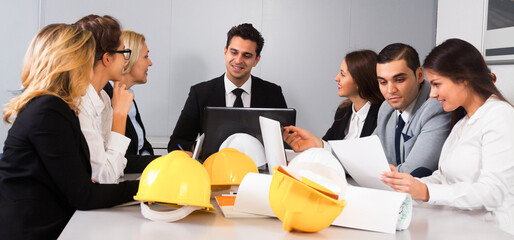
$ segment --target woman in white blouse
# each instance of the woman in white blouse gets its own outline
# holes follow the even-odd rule
[[[323,138],[318,138],[308,131],[294,126],[285,127],[283,135],[286,142],[297,152],[304,151],[312,147],[321,147],[330,148],[324,141],[332,140],[352,139],[371,135],[376,128],[378,111],[384,99],[379,89],[376,73],[376,62],[377,54],[370,50],[359,50],[347,54],[341,64],[340,69],[334,80],[338,83],[338,96],[347,98],[339,106],[336,112],[332,126],[330,127]]]
[[[391,171],[383,174],[382,181],[397,191],[409,193],[416,200],[420,200],[436,205],[445,205],[467,210],[472,210],[485,220],[496,222],[500,228],[514,235],[514,108],[503,96],[494,85],[496,78],[489,70],[480,52],[468,42],[458,39],[449,39],[432,50],[425,60],[424,65],[428,79],[432,87],[430,97],[439,99],[445,111],[451,111],[454,125],[450,134],[444,144],[440,158],[438,170],[430,176],[419,179],[405,173],[400,173],[391,165]]]
[[[125,85],[119,83],[122,77],[122,71],[126,61],[130,58],[131,50],[125,48],[122,37],[119,23],[113,18],[109,16],[87,15],[74,24],[85,30],[92,32],[95,38],[96,45],[95,58],[90,85],[81,100],[79,118],[81,129],[89,147],[93,181],[101,183],[115,183],[123,174],[127,161],[124,156],[131,139],[125,136],[126,120],[134,95],[126,89]],[[115,82],[112,101],[103,89],[110,79]]]

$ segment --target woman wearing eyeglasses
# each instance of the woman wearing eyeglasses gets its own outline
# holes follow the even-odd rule
[[[113,18],[109,16],[87,15],[74,24],[83,29],[91,32],[95,38],[96,44],[95,58],[91,83],[81,101],[79,117],[81,128],[89,147],[93,181],[101,183],[115,183],[123,174],[127,161],[124,156],[131,139],[125,136],[126,119],[134,96],[124,84],[118,84],[122,78],[123,67],[130,57],[131,51],[124,47],[119,23]],[[111,100],[103,88],[110,80],[114,82],[113,96]]]
[[[21,77],[23,92],[9,101],[4,110],[4,121],[12,124],[5,142],[3,155],[0,161],[0,239],[57,239],[76,210],[85,210],[109,207],[131,201],[136,193],[139,181],[126,181],[119,184],[97,184],[91,182],[91,168],[89,164],[89,154],[88,145],[81,132],[79,120],[77,116],[79,101],[90,83],[90,75],[93,65],[95,42],[91,33],[74,26],[65,24],[51,24],[41,29],[31,42],[24,59]]]
[[[147,164],[157,157],[154,153],[152,146],[146,138],[145,130],[135,99],[126,118],[126,125],[125,136],[129,137],[131,141],[125,155],[128,161],[125,169],[125,173],[139,173],[143,171]],[[150,66],[152,66],[152,62],[149,57],[149,50],[145,42],[145,37],[141,34],[128,30],[122,30],[122,36],[125,47],[132,50],[131,58],[126,62],[120,83],[126,85],[127,89],[133,93],[132,86],[139,84],[145,84],[147,81],[147,73]],[[109,84],[105,85],[104,89],[111,98],[113,95],[113,85],[111,81]]]

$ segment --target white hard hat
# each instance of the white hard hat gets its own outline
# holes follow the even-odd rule
[[[297,156],[289,163],[288,168],[289,168],[297,172],[303,177],[307,178],[317,183],[330,190],[341,197],[343,196],[346,189],[347,183],[344,169],[339,161],[328,151],[321,148],[312,148],[301,153]]]
[[[221,145],[219,149],[220,151],[224,148],[233,148],[249,156],[255,163],[257,167],[261,167],[267,163],[265,155],[264,148],[261,142],[256,138],[248,134],[244,133],[235,133],[227,138]]]

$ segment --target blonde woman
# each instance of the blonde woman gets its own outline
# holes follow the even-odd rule
[[[74,25],[54,24],[43,28],[32,41],[26,54],[22,70],[22,80],[23,92],[9,102],[4,110],[4,121],[12,123],[4,147],[4,153],[0,162],[0,236],[12,239],[56,239],[64,228],[76,209],[84,210],[109,207],[129,201],[137,191],[138,181],[125,182],[114,185],[104,185],[96,184],[91,181],[91,171],[88,146],[81,131],[77,115],[81,98],[85,93],[91,77],[94,54],[95,42],[90,32],[83,31]]]
[[[125,128],[126,120],[134,95],[128,91],[123,84],[118,84],[121,79],[123,67],[128,59],[130,59],[131,51],[124,46],[119,23],[113,18],[109,16],[87,15],[74,24],[84,29],[91,32],[96,40],[95,58],[93,68],[94,74],[80,107],[81,111],[79,117],[82,131],[89,146],[92,171],[92,180],[101,183],[115,183],[123,175],[127,162],[124,156],[130,142],[129,138],[125,137]],[[111,101],[103,89],[110,79],[115,82],[114,96]]]
[[[126,120],[125,136],[131,139],[131,141],[126,152],[125,156],[127,160],[127,165],[125,169],[125,173],[142,172],[148,163],[157,157],[154,153],[152,146],[146,138],[146,133],[136,101],[134,100],[128,113]],[[125,47],[131,49],[132,53],[124,68],[120,84],[125,85],[130,92],[133,93],[132,86],[139,84],[145,84],[147,81],[148,70],[152,63],[149,57],[149,51],[145,41],[145,37],[141,34],[128,30],[122,30],[122,36]],[[112,98],[113,94],[113,82],[111,82],[104,87],[105,92]]]

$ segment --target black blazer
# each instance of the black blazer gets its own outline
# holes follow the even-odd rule
[[[160,155],[154,155],[154,151],[152,146],[146,138],[146,132],[135,100],[133,100],[134,105],[136,109],[136,120],[142,128],[143,132],[144,143],[143,146],[139,152],[137,151],[138,147],[138,138],[137,133],[132,122],[128,116],[126,122],[125,136],[131,139],[131,140],[126,152],[125,157],[127,160],[127,165],[124,170],[125,173],[141,173],[144,169],[151,161]],[[105,87],[103,88],[112,100],[113,93],[113,89],[110,83],[107,83]],[[146,150],[152,155],[147,155],[143,156],[139,155]]]
[[[138,147],[138,138],[137,133],[129,117],[127,117],[126,125],[125,136],[131,139],[131,141],[126,152],[126,155],[140,155],[144,150],[148,151],[152,156],[154,153],[152,146],[146,138],[146,132],[135,100],[133,100],[134,105],[136,109],[136,120],[142,128],[143,132],[144,143],[142,148],[139,152],[137,151]],[[107,83],[105,87],[103,88],[112,100],[113,89],[110,83]]]
[[[0,236],[6,237],[10,239],[56,239],[64,228],[76,209],[85,210],[110,207],[132,200],[138,189],[138,181],[129,181],[118,184],[96,184],[91,181],[91,168],[89,158],[89,151],[86,140],[82,134],[78,118],[65,102],[58,97],[47,95],[32,99],[19,113],[7,136],[0,165]]]
[[[208,106],[219,107],[226,107],[224,79],[224,75],[208,81],[197,84],[191,87],[188,98],[178,120],[173,133],[168,144],[168,151],[177,150],[177,144],[179,144],[186,150],[191,150],[192,146],[196,139],[198,133],[203,133],[203,120],[204,108]],[[249,107],[258,108],[288,108],[280,86],[263,80],[252,75],[251,102]]]
[[[350,121],[350,118],[352,114],[352,108],[351,110],[352,105],[345,107],[337,110],[335,115],[333,124],[328,130],[325,135],[322,139],[326,141],[331,140],[339,140],[344,139],[346,134],[344,132]],[[373,133],[377,125],[377,119],[378,111],[380,108],[381,104],[371,104],[370,109],[366,117],[362,131],[360,137],[364,137],[369,136]]]

